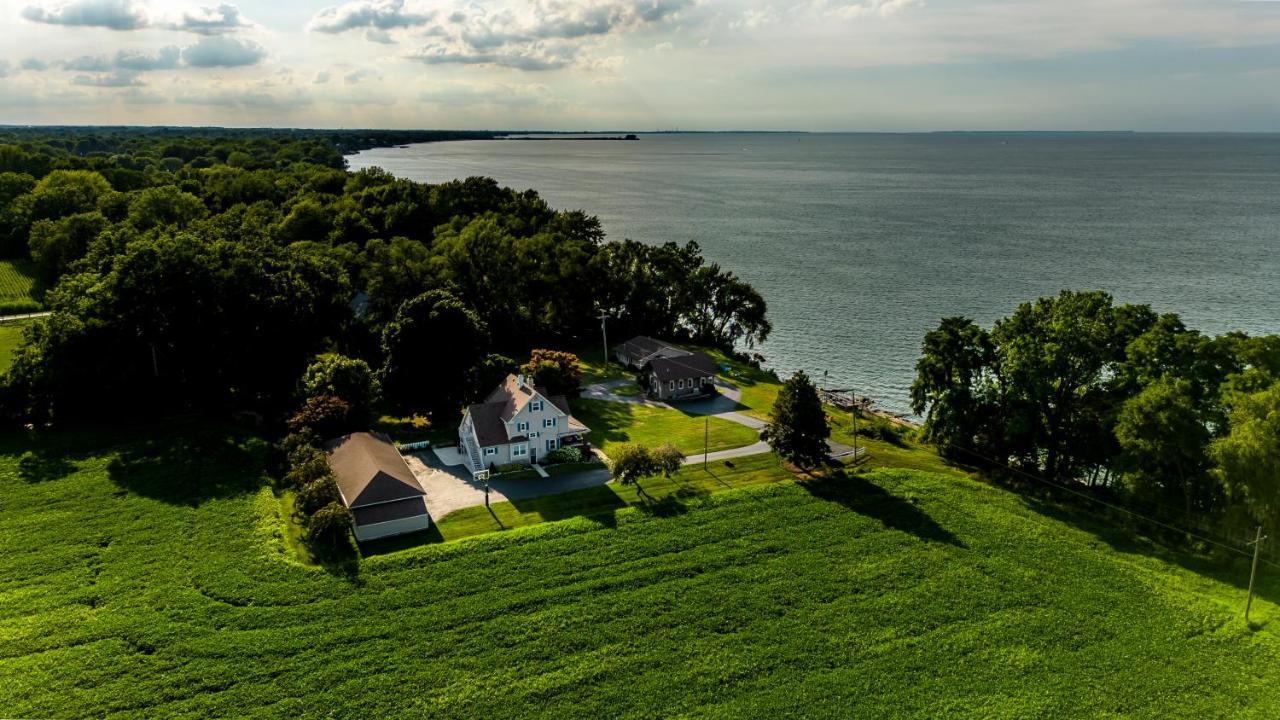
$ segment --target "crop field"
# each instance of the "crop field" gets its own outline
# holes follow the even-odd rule
[[[0,301],[33,300],[34,274],[28,261],[12,260],[0,260]]]
[[[695,498],[665,514],[633,508],[366,558],[347,572],[304,567],[287,559],[278,502],[264,484],[265,443],[217,427],[176,424],[108,436],[96,434],[0,438],[0,717],[670,717],[980,717],[1273,718],[1280,714],[1278,578],[1265,569],[1252,629],[1240,617],[1248,566],[1206,565],[952,473],[881,469],[839,480],[775,482]]]

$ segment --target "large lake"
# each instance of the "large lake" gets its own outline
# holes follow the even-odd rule
[[[1011,312],[1018,303],[1065,288],[1108,290],[1120,300],[1180,313],[1189,325],[1209,332],[1280,333],[1280,135],[1050,134],[804,134],[644,134],[639,141],[507,140],[452,142],[370,150],[350,158],[352,169],[378,165],[400,176],[431,183],[481,174],[518,189],[534,188],[555,207],[598,214],[609,236],[651,242],[697,240],[707,258],[735,271],[763,292],[776,330],[761,350],[783,375],[800,368],[877,399],[891,409],[904,410],[922,335],[946,315],[964,314],[986,324]]]

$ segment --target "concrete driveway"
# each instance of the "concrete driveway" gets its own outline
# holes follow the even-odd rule
[[[432,517],[438,520],[457,510],[485,504],[484,483],[475,480],[464,465],[446,466],[430,449],[405,455],[405,460],[426,493],[426,505]],[[495,480],[490,483],[490,503],[519,500],[606,485],[610,480],[608,469],[600,468],[570,475],[524,480]]]

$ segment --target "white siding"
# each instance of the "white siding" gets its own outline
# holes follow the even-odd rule
[[[379,523],[360,526],[356,526],[355,533],[358,541],[365,541],[393,536],[428,529],[431,525],[431,517],[427,514]]]

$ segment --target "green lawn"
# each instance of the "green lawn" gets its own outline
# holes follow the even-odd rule
[[[608,455],[610,448],[622,443],[638,443],[653,447],[668,441],[687,454],[703,451],[704,446],[704,428],[707,434],[707,445],[711,452],[745,446],[757,442],[759,433],[742,425],[713,417],[705,428],[703,417],[691,416],[677,410],[625,403],[584,399],[577,399],[572,402],[574,416],[591,429],[590,442]]]
[[[577,355],[582,373],[581,385],[585,386],[590,384],[607,380],[630,378],[634,378],[634,373],[626,369],[615,360],[611,360],[606,366],[603,353],[603,346],[599,342],[582,347],[578,347],[570,351]]]
[[[13,321],[0,324],[0,374],[6,372],[12,364],[13,354],[22,341],[23,330],[30,321]]]
[[[545,467],[546,472],[551,476],[556,476],[574,474],[603,468],[604,464],[597,462],[572,462],[558,464]]]
[[[737,386],[741,392],[740,404],[743,406],[742,413],[766,420],[781,386],[780,382],[769,372],[752,367],[733,358],[718,350],[690,346],[690,348],[705,352],[723,366],[729,366],[729,371],[720,373],[721,378]]]
[[[114,439],[91,435],[0,438],[0,707],[0,715],[18,717],[726,717],[954,717],[1273,718],[1280,714],[1279,574],[1263,569],[1253,631],[1240,618],[1248,565],[1216,566],[1160,550],[1067,513],[1040,511],[1026,498],[955,475],[895,470],[807,483],[775,482],[709,495],[694,491],[653,508],[635,507],[365,559],[347,572],[309,568],[289,560],[279,502],[264,485],[265,443],[190,425],[119,431]]]

